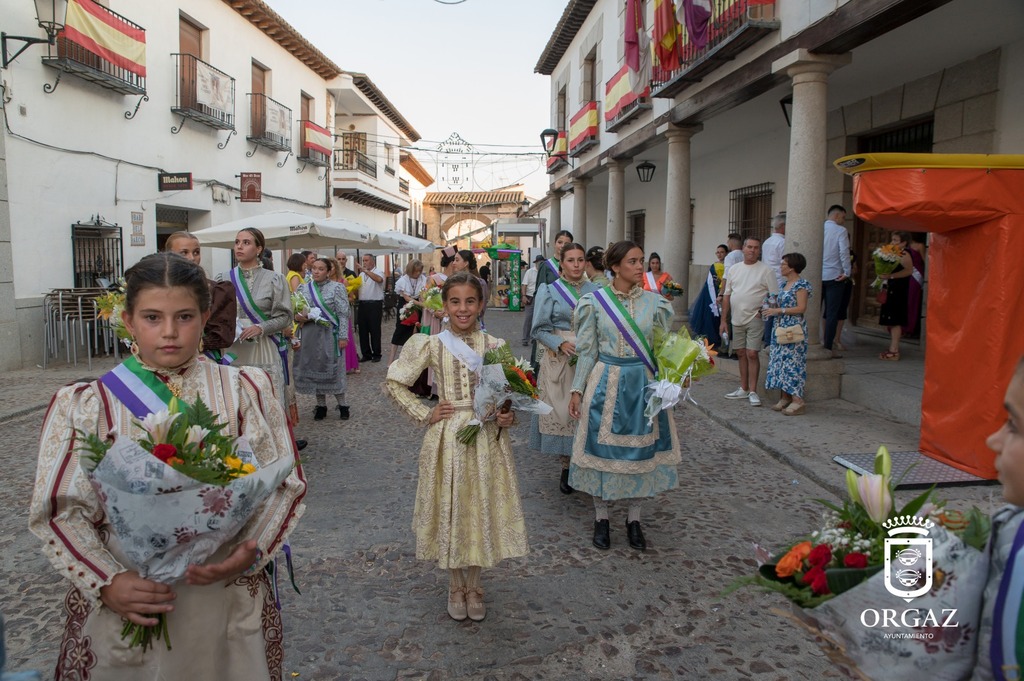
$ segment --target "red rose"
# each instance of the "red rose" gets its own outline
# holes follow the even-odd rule
[[[868,564],[868,559],[865,554],[857,552],[847,554],[844,558],[844,566],[848,568],[866,568]]]
[[[166,463],[173,457],[177,455],[177,450],[175,446],[170,444],[158,444],[154,446],[152,453],[155,457]]]
[[[819,544],[813,548],[807,558],[807,562],[813,567],[824,568],[832,561],[832,552],[830,546],[826,544]]]
[[[802,579],[804,584],[809,584],[813,593],[817,595],[821,595],[830,593],[827,583],[827,579],[825,571],[820,567],[815,566],[808,570],[804,575]]]

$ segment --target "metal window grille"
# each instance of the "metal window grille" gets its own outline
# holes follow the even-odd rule
[[[105,286],[98,280],[103,279],[109,282],[113,282],[123,275],[123,246],[120,226],[100,227],[91,225],[73,224],[71,230],[74,284],[74,288],[99,288]]]
[[[914,153],[931,153],[933,141],[934,120],[930,119],[912,125],[864,137],[859,142],[860,153],[889,152]]]
[[[740,234],[742,238],[753,237],[763,240],[770,236],[772,213],[773,183],[762,183],[732,190],[730,192],[730,231]]]

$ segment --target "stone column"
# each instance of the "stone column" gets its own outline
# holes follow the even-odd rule
[[[591,178],[581,177],[572,180],[573,196],[573,221],[571,230],[576,241],[582,243],[587,243],[587,186],[591,183]]]
[[[41,359],[45,348],[40,352],[38,347],[34,348],[30,356],[22,357],[22,334],[15,307],[14,265],[13,261],[11,227],[8,192],[6,152],[5,151],[5,135],[0,132],[0,302],[0,360],[0,370],[7,371],[19,369]],[[41,319],[38,328],[42,329]],[[27,345],[24,350],[29,351]]]
[[[692,135],[700,131],[702,126],[686,128],[670,127],[665,136],[668,143],[668,156],[666,173],[665,224],[662,258],[662,266],[684,289],[684,295],[673,301],[676,325],[688,321],[688,301],[690,297],[689,272],[692,243],[690,142]]]
[[[623,240],[625,236],[625,169],[630,162],[626,160],[613,160],[608,161],[606,165],[608,170],[608,197],[607,212],[606,243],[613,243]]]
[[[559,190],[550,190],[547,195],[549,199],[549,208],[547,224],[543,242],[545,246],[554,242],[555,234],[562,229],[562,220],[561,201],[563,192]],[[533,266],[528,261],[527,266]]]
[[[821,307],[821,285],[823,242],[823,225],[825,217],[825,172],[835,172],[828,163],[826,123],[827,113],[827,80],[830,72],[851,62],[852,55],[817,55],[800,48],[773,63],[773,73],[783,72],[792,79],[793,93],[788,174],[786,251],[803,253],[808,264],[801,276],[811,284],[814,296],[805,317],[808,330],[808,388],[815,400],[839,397],[839,375],[842,371],[841,363],[812,367],[825,359],[827,354],[820,343]]]

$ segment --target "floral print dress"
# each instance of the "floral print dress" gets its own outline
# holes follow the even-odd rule
[[[803,398],[806,377],[807,353],[808,345],[806,339],[807,329],[804,315],[781,314],[775,321],[775,328],[799,325],[803,327],[805,340],[797,343],[787,344],[779,344],[773,334],[770,347],[770,356],[766,380],[766,388],[777,389],[799,398]],[[785,309],[795,307],[797,303],[797,290],[804,290],[808,291],[808,301],[812,295],[810,283],[801,278],[788,288],[783,288],[778,294],[778,307]]]

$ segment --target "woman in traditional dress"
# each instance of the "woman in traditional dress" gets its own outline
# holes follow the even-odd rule
[[[671,276],[666,272],[662,271],[662,262],[658,253],[652,252],[648,260],[648,267],[647,271],[644,275],[642,283],[644,290],[653,292],[662,295],[669,300],[673,299],[673,295],[663,292],[663,287],[672,280]]]
[[[600,287],[608,286],[611,282],[606,273],[604,265],[604,257],[605,249],[600,246],[593,246],[586,253],[586,258],[585,273],[590,282]]]
[[[489,285],[480,275],[478,271],[476,257],[472,250],[464,249],[457,252],[452,260],[451,269],[452,273],[464,272],[468,272],[480,281],[483,293],[482,306],[480,314],[480,321],[483,326],[483,319],[489,300]]]
[[[804,340],[793,343],[780,344],[773,333],[770,344],[770,356],[765,386],[770,389],[781,389],[781,399],[771,408],[786,415],[801,415],[805,412],[804,389],[806,378],[807,350],[808,346],[805,313],[811,294],[811,284],[799,276],[807,265],[805,256],[799,253],[789,253],[782,256],[779,269],[786,282],[777,297],[777,306],[762,310],[763,316],[776,317],[775,329],[798,325],[803,328]]]
[[[675,425],[669,410],[659,412],[651,426],[644,414],[647,384],[652,381],[657,367],[651,349],[656,329],[668,333],[673,310],[664,296],[642,290],[643,250],[628,240],[613,244],[605,253],[605,264],[614,274],[611,286],[582,296],[577,306],[574,321],[578,359],[569,407],[570,416],[579,420],[573,446],[569,482],[574,489],[593,495],[595,504],[594,545],[601,550],[610,548],[609,500],[628,500],[627,533],[630,546],[641,551],[647,548],[640,522],[642,500],[677,486],[680,455]]]
[[[555,234],[554,247],[554,255],[542,264],[538,271],[536,284],[538,288],[542,284],[549,284],[559,279],[561,275],[560,270],[560,266],[559,255],[564,247],[574,241],[573,234],[567,230],[561,230]],[[525,333],[523,337],[529,337],[530,333]]]
[[[400,297],[402,306],[417,301],[427,285],[427,278],[423,274],[423,262],[415,258],[407,264],[403,276],[399,278],[395,285],[394,290]],[[388,365],[392,363],[398,351],[408,340],[411,336],[419,331],[423,315],[421,311],[417,316],[417,322],[413,324],[404,323],[400,316],[396,314],[396,327],[391,340],[391,348]]]
[[[436,336],[417,334],[409,341],[397,361],[389,367],[385,388],[411,418],[427,427],[419,458],[419,470],[413,525],[418,560],[437,560],[440,568],[449,570],[448,614],[454,619],[482,620],[486,615],[480,578],[481,568],[494,566],[501,560],[527,554],[527,539],[508,427],[514,423],[514,412],[499,413],[494,420],[485,421],[472,444],[463,444],[455,434],[474,418],[473,399],[478,370],[485,353],[506,343],[479,330],[478,317],[484,299],[479,280],[466,272],[451,275],[443,287],[445,309],[449,317],[449,329]],[[432,367],[441,399],[432,409],[407,390],[427,366]]]
[[[331,279],[333,265],[328,258],[319,258],[312,264],[311,275],[312,281],[301,286],[299,290],[309,303],[310,312],[295,315],[296,321],[302,324],[303,345],[295,367],[295,388],[298,393],[315,395],[316,401],[314,420],[323,420],[327,415],[326,395],[334,395],[341,420],[349,420],[350,412],[346,397],[347,378],[341,354],[349,342],[344,330],[348,327],[350,312],[347,292],[344,285]]]
[[[901,248],[902,252],[900,265],[891,273],[877,275],[883,280],[887,290],[886,300],[881,306],[879,316],[879,324],[886,327],[890,335],[890,343],[887,351],[880,353],[879,359],[890,361],[898,361],[900,357],[899,344],[904,326],[908,324],[909,291],[911,279],[916,271],[909,247],[910,238],[908,232],[896,231],[892,235],[891,243]]]
[[[264,235],[257,228],[247,227],[238,232],[235,239],[234,254],[238,266],[228,272],[217,275],[217,281],[230,281],[235,286],[238,312],[237,324],[240,331],[230,349],[237,357],[235,365],[256,367],[266,371],[274,388],[274,393],[286,409],[287,354],[288,342],[281,333],[293,321],[287,282],[282,274],[262,268],[261,257],[266,248]]]
[[[689,311],[690,328],[695,336],[704,336],[713,347],[719,345],[721,341],[719,329],[721,320],[721,311],[718,304],[718,300],[721,282],[724,274],[724,260],[729,248],[721,243],[716,249],[717,262],[710,266],[705,283]]]
[[[545,416],[534,414],[531,421],[530,448],[544,453],[558,456],[561,462],[560,491],[565,494],[573,493],[568,481],[570,458],[576,423],[568,414],[569,395],[575,372],[570,362],[576,351],[576,337],[572,330],[573,313],[581,296],[599,289],[597,285],[586,281],[584,277],[585,249],[581,244],[571,243],[563,247],[560,256],[561,277],[551,284],[540,284],[535,295],[532,325],[532,337],[542,348],[538,386],[540,398],[554,409]]]
[[[156,681],[164,679],[281,679],[283,654],[281,619],[264,566],[273,558],[302,514],[305,484],[280,403],[271,396],[272,388],[264,372],[198,360],[200,339],[210,308],[209,290],[202,268],[177,256],[164,253],[145,257],[126,273],[125,325],[134,337],[133,356],[97,381],[76,383],[58,390],[44,419],[29,524],[55,569],[71,584],[64,602],[67,618],[54,678],[60,679],[102,679],[106,681]],[[223,419],[228,436],[245,436],[262,468],[287,459],[294,467],[235,537],[227,541],[205,565],[189,565],[184,581],[171,586],[143,578],[132,569],[96,491],[81,464],[81,434],[107,440],[123,438],[139,440],[145,432],[139,424],[158,405],[165,408],[175,396],[190,404],[199,398]],[[148,651],[121,638],[125,620],[139,626],[155,626],[159,615],[165,615],[174,649],[157,639]]]

